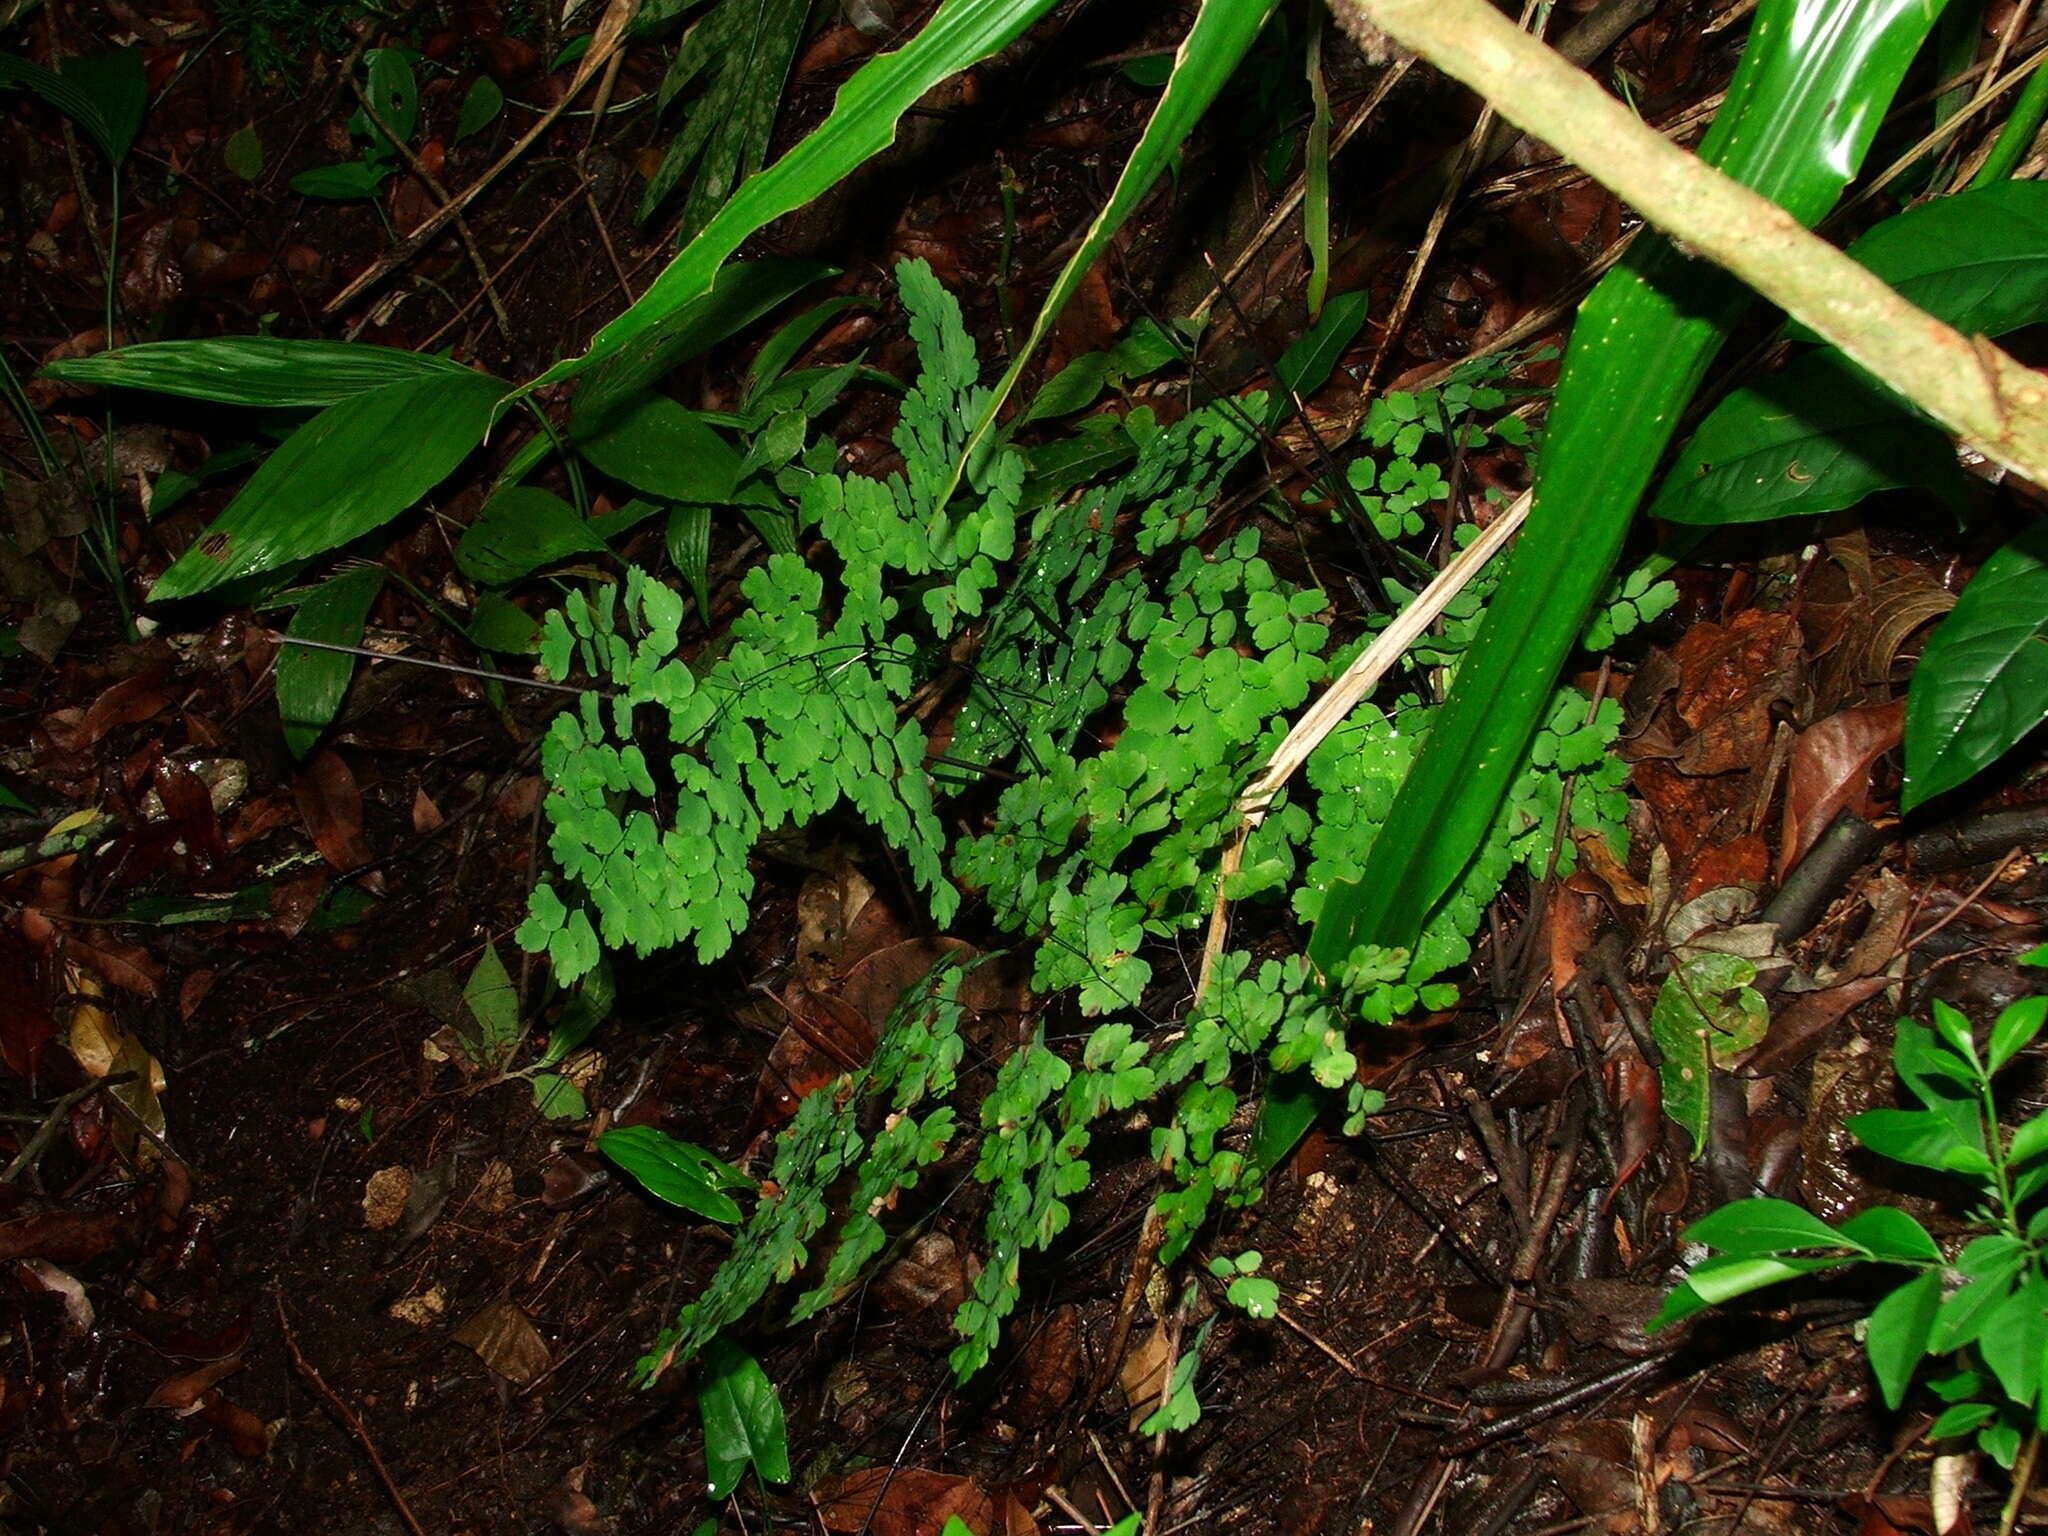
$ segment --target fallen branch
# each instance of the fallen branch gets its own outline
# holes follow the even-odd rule
[[[1866,269],[1806,230],[1785,211],[1664,140],[1601,87],[1479,0],[1330,0],[1341,23],[1364,43],[1379,29],[1483,95],[1504,116],[1553,146],[1692,252],[1713,260],[1798,319],[1986,457],[2048,487],[2048,382],[1981,337],[1966,337],[1909,303]]]

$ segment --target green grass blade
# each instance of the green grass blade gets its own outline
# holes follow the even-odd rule
[[[904,114],[933,86],[1006,46],[1054,5],[1054,0],[949,0],[905,47],[871,60],[845,84],[826,120],[775,163],[745,181],[704,229],[673,259],[639,300],[598,334],[585,356],[560,362],[530,386],[529,390],[576,376],[615,353],[710,288],[719,269],[745,239],[775,219],[811,201],[889,145]]]
[[[446,357],[360,343],[296,340],[259,336],[144,343],[51,363],[41,369],[41,377],[108,388],[138,389],[225,404],[265,408],[321,408],[396,382],[455,374],[476,376],[467,367]]]
[[[1029,336],[991,393],[955,467],[953,483],[939,499],[943,506],[994,430],[998,414],[1062,310],[1125,221],[1172,162],[1195,125],[1245,55],[1279,0],[1206,0],[1177,53],[1168,83],[1114,190],[1050,290]]]
[[[1322,7],[1314,7],[1308,33],[1307,72],[1312,111],[1304,157],[1304,193],[1303,206],[1304,238],[1310,262],[1307,302],[1311,322],[1319,318],[1329,288],[1331,258],[1330,205],[1330,146],[1331,112],[1322,64]]]

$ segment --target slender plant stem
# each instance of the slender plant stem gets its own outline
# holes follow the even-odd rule
[[[1970,182],[1970,189],[1975,189],[2009,177],[2034,140],[2048,114],[2048,71],[2036,70],[2003,127],[1991,153]]]

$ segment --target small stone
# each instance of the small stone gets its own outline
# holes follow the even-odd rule
[[[404,1214],[412,1187],[412,1172],[402,1165],[383,1168],[372,1174],[366,1182],[362,1201],[365,1223],[372,1230],[383,1231],[394,1227]]]

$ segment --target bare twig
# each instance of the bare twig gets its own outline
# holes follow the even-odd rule
[[[426,1536],[396,1484],[362,1421],[333,1390],[301,1350],[283,1307],[281,1296],[273,1290],[273,1300],[283,1337],[294,1362],[298,1368],[342,1420],[361,1446],[404,1524],[413,1536]]]
[[[1984,339],[1968,338],[1908,302],[1865,268],[1818,238],[1780,207],[1665,141],[1593,81],[1478,0],[1334,0],[1340,20],[1351,27],[1376,25],[1486,96],[1503,115],[1555,146],[1689,249],[1708,257],[1802,322],[1993,461],[2048,486],[2048,382]]]

